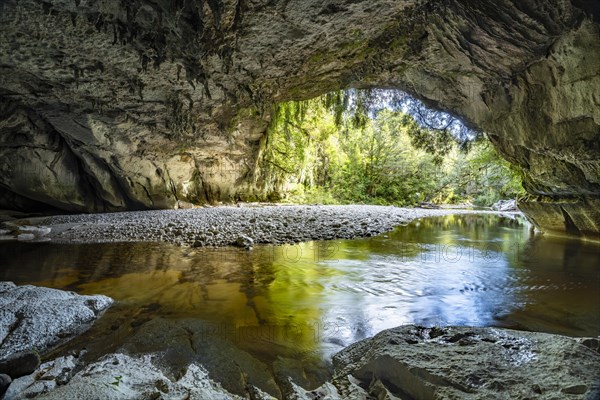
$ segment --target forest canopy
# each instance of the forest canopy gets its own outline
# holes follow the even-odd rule
[[[514,198],[523,192],[520,172],[500,157],[483,134],[470,129],[458,119],[446,113],[433,110],[402,92],[380,90],[362,91],[353,90],[333,92],[310,100],[280,103],[276,106],[262,154],[260,170],[271,200],[285,199],[292,202],[349,203],[412,205],[423,202],[444,203],[456,203],[471,202],[476,205],[488,206],[501,199]]]

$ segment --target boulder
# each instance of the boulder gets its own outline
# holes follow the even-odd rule
[[[39,353],[43,353],[52,348],[63,343],[87,330],[96,320],[112,303],[112,299],[102,295],[84,296],[60,290],[33,286],[17,286],[11,282],[0,282],[0,362],[7,361],[17,353],[34,349]]]
[[[32,374],[37,369],[40,364],[40,355],[35,351],[28,350],[11,355],[11,356],[3,361],[0,361],[0,373],[9,375],[13,379],[19,378],[26,375]]]
[[[491,206],[492,210],[503,212],[514,211],[519,211],[516,200],[512,199],[510,200],[500,200]]]
[[[269,366],[239,348],[233,343],[223,337],[222,327],[217,325],[193,319],[186,319],[173,321],[161,318],[157,318],[144,324],[136,334],[123,346],[122,351],[129,354],[142,355],[157,352],[156,362],[163,366],[163,373],[171,379],[176,380],[182,376],[191,363],[196,363],[206,369],[210,376],[228,391],[237,395],[244,395],[247,391],[248,384],[276,397],[281,397],[281,392],[272,375]]]
[[[3,400],[21,400],[35,397],[43,393],[49,392],[57,387],[56,381],[50,380],[37,380],[35,375],[27,375],[13,381],[6,392]]]
[[[343,398],[345,394],[355,391],[356,383],[353,378],[375,398],[385,398],[391,396],[418,400],[439,398],[466,399],[517,398],[554,399],[561,396],[573,399],[595,399],[600,397],[600,354],[568,337],[542,333],[525,332],[495,328],[449,327],[439,328],[427,328],[409,325],[384,331],[372,338],[353,344],[334,356],[335,375],[334,381]]]
[[[35,235],[28,233],[22,233],[17,235],[17,239],[20,241],[27,241],[35,239]]]
[[[181,398],[223,400],[230,400],[247,398],[230,393],[219,384],[210,379],[209,372],[197,363],[191,363],[183,370],[181,375],[176,377],[165,373],[161,368],[161,356],[156,354],[137,355],[137,356],[117,353],[108,355],[89,365],[83,370],[75,375],[70,382],[49,393],[36,397],[41,400],[86,399],[147,399],[170,398],[177,399]],[[275,400],[254,386],[251,390],[255,400]]]
[[[7,392],[3,400],[14,400],[34,397],[52,390],[58,386],[67,383],[70,379],[73,372],[77,365],[78,361],[74,356],[65,356],[45,363],[39,366],[36,370],[29,374],[21,377],[14,380]]]
[[[47,235],[51,232],[51,228],[50,227],[40,226],[19,226],[18,231],[21,234],[30,234],[35,236],[36,237],[42,237]]]
[[[5,374],[0,374],[0,398],[4,398],[2,397],[10,385],[12,381],[11,377]]]
[[[237,248],[238,247],[244,248],[248,250],[252,249],[253,245],[254,245],[254,241],[253,239],[249,237],[244,235],[240,235],[235,241],[234,244]]]

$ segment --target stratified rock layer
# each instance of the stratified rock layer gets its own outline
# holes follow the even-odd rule
[[[90,296],[83,296],[70,292],[47,288],[30,286],[17,286],[10,282],[0,282],[0,364],[20,352],[33,350],[42,353],[80,334],[89,328],[102,312],[112,304],[112,299],[102,295]]]
[[[52,206],[63,210],[92,211],[179,207],[207,201],[252,198],[263,190],[258,163],[273,102],[314,96],[331,90],[350,87],[399,88],[415,95],[431,105],[457,114],[474,127],[484,130],[501,153],[524,171],[526,189],[534,196],[544,196],[544,206],[525,207],[534,220],[550,230],[598,235],[599,218],[588,210],[600,197],[600,27],[600,6],[592,0],[494,0],[404,1],[308,0],[303,2],[247,0],[197,1],[67,1],[3,0],[0,23],[0,204],[28,209]],[[566,215],[544,210],[553,202],[581,204]],[[576,225],[588,217],[593,218],[583,226]]]
[[[8,390],[17,397],[20,393],[49,392],[38,398],[49,399],[94,398],[121,399],[186,397],[204,399],[273,399],[312,400],[319,399],[342,400],[411,399],[418,400],[441,399],[502,399],[525,398],[548,399],[597,399],[600,392],[600,353],[572,338],[556,335],[491,328],[450,327],[436,328],[404,326],[384,331],[372,338],[353,344],[334,356],[334,377],[317,389],[307,390],[288,376],[295,368],[280,370],[278,378],[272,376],[273,371],[266,365],[219,335],[212,325],[191,319],[174,321],[158,318],[148,322],[115,354],[110,354],[86,366],[58,388],[40,386],[53,382],[58,366],[68,366],[62,370],[73,370],[72,360],[59,359],[41,366],[39,373],[18,380]],[[589,344],[596,338],[582,341]]]
[[[564,336],[490,328],[451,327],[435,328],[426,328],[415,326],[403,326],[381,332],[373,338],[362,341],[348,347],[335,356],[336,376],[334,380],[343,398],[354,398],[352,393],[363,387],[376,399],[390,394],[399,398],[424,399],[468,399],[525,398],[553,399],[557,398],[596,399],[600,394],[600,354],[570,338]]]

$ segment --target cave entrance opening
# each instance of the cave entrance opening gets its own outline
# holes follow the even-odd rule
[[[483,132],[476,131],[451,114],[431,108],[408,94],[397,90],[382,89],[360,90],[335,91],[309,100],[283,102],[276,105],[260,157],[260,180],[270,200],[325,204],[350,203],[408,205],[466,204],[489,206],[502,199],[512,199],[523,193],[520,172],[499,156]]]

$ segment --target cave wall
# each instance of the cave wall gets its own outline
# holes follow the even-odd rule
[[[189,0],[165,1],[8,0],[0,3],[0,184],[5,204],[18,197],[70,211],[103,211],[143,208],[165,208],[221,200],[251,199],[262,191],[256,164],[273,102],[312,97],[331,90],[352,87],[400,88],[433,106],[454,113],[474,127],[485,131],[503,156],[522,168],[529,197],[521,201],[522,208],[540,225],[552,230],[598,235],[598,215],[590,212],[600,197],[600,15],[598,2],[579,0],[449,0],[445,1],[279,0]]]

